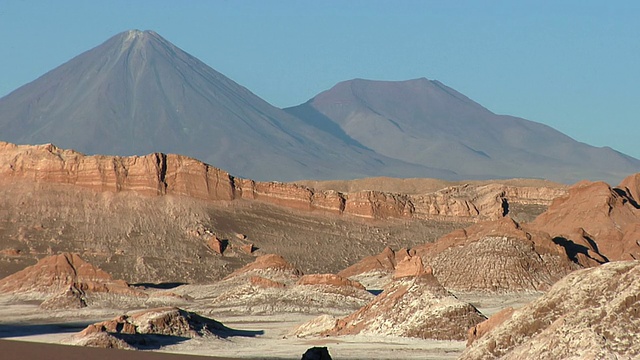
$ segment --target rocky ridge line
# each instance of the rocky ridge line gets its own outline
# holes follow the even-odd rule
[[[19,179],[41,182],[69,184],[101,192],[113,192],[130,191],[149,196],[177,195],[212,201],[230,201],[240,199],[256,200],[299,210],[328,212],[375,219],[394,218],[444,220],[465,222],[500,218],[508,212],[509,202],[516,203],[548,205],[552,199],[565,193],[563,189],[550,189],[520,188],[494,184],[479,186],[462,185],[449,187],[429,194],[411,195],[371,191],[361,191],[354,193],[343,193],[335,191],[317,191],[302,185],[274,182],[260,182],[235,177],[224,171],[210,166],[195,159],[180,155],[155,153],[144,156],[121,157],[117,156],[87,156],[72,150],[63,150],[51,144],[32,146],[0,142],[0,179],[12,181]]]

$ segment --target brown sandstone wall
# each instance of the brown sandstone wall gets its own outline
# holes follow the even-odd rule
[[[371,219],[404,218],[428,219],[465,222],[501,218],[504,213],[504,201],[543,204],[549,204],[552,199],[563,193],[563,189],[513,187],[496,184],[477,186],[467,185],[453,186],[429,194],[415,195],[398,194],[376,191],[363,191],[352,193],[343,193],[335,191],[319,191],[300,185],[275,182],[258,182],[247,179],[236,178],[224,171],[210,166],[195,159],[179,155],[156,153],[144,156],[119,157],[115,156],[86,156],[72,150],[60,149],[51,144],[34,146],[18,145],[0,142],[0,180],[26,179],[31,181],[70,184],[102,192],[130,191],[149,196],[173,195],[186,196],[212,201],[242,199],[255,200],[304,211],[322,211]]]

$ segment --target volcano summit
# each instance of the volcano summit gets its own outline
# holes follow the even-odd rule
[[[373,174],[415,176],[454,177],[454,172],[428,168],[381,156],[354,141],[349,143],[328,133],[320,131],[301,120],[269,104],[246,89],[175,46],[153,31],[130,30],[119,34],[0,99],[0,137],[4,140],[24,144],[52,143],[89,154],[130,155],[144,155],[154,152],[178,153],[194,157],[239,175],[261,180],[276,180],[350,178],[369,176]]]

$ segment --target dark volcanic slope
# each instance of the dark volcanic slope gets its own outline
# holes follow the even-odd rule
[[[342,179],[377,175],[400,176],[429,176],[443,178],[456,177],[452,172],[432,169],[381,156],[350,139],[322,131],[270,105],[249,91],[178,48],[154,32],[132,30],[116,35],[101,45],[86,52],[0,99],[0,140],[23,144],[53,143],[64,148],[72,148],[88,154],[143,155],[153,152],[177,153],[194,157],[234,174],[259,180]]]
[[[605,180],[615,184],[629,174],[640,171],[640,160],[624,155],[609,148],[596,148],[577,141],[545,125],[514,117],[495,114],[461,94],[439,82],[422,79],[394,82],[381,81],[355,80],[340,83],[303,104],[286,110],[304,119],[310,124],[340,137],[350,137],[380,154],[413,163],[451,170],[471,178],[522,177],[546,178],[551,180],[570,183],[584,179]]]

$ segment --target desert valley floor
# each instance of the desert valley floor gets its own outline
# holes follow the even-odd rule
[[[159,339],[157,343],[152,344],[150,348],[164,353],[197,355],[228,359],[299,359],[307,349],[316,346],[327,347],[333,359],[457,359],[465,348],[466,341],[430,340],[390,336],[356,335],[336,337],[298,337],[292,334],[293,328],[317,316],[300,314],[280,314],[278,315],[255,315],[251,316],[231,315],[215,317],[219,321],[233,329],[261,333],[257,335],[239,335],[223,339],[194,339],[175,341]],[[117,316],[127,309],[113,309],[60,311],[53,314],[43,314],[37,304],[3,304],[0,314],[3,320],[0,326],[0,339],[16,341],[58,344],[63,343],[76,333],[81,331],[89,324]],[[467,294],[463,299],[476,304],[479,310],[488,316],[505,307],[511,306],[520,307],[541,295],[539,293],[513,295],[489,296],[478,294]],[[117,358],[138,358],[139,353],[119,354]],[[6,343],[0,342],[0,348],[7,355],[5,348],[11,348]],[[111,357],[115,356],[116,350],[105,353]],[[19,353],[8,353],[18,357]],[[62,349],[62,354],[69,349]]]
[[[86,358],[85,347],[117,348],[93,350],[96,358],[103,356],[170,359],[188,355],[253,359],[299,359],[309,348],[325,346],[333,359],[517,359],[606,358],[631,359],[640,357],[640,234],[640,174],[631,175],[616,186],[586,180],[570,186],[545,181],[525,179],[455,182],[421,179],[378,178],[344,182],[264,183],[238,178],[190,158],[160,154],[137,157],[87,156],[50,145],[19,146],[4,143],[0,145],[0,298],[0,350],[4,358],[18,359],[63,356],[67,359]]]

